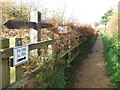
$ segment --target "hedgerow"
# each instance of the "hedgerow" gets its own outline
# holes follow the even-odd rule
[[[103,41],[104,45],[104,50],[105,50],[104,54],[107,64],[107,70],[109,77],[110,75],[111,82],[111,86],[115,88],[120,88],[120,58],[119,60],[120,56],[120,41],[118,41],[118,37],[116,36],[114,36],[110,38],[108,37],[104,34],[102,34]]]

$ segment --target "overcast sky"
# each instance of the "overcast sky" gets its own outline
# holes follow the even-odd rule
[[[65,11],[65,15],[63,16],[69,17],[67,18],[72,17],[73,17],[77,18],[80,22],[85,23],[92,23],[98,21],[99,21],[101,16],[104,15],[105,12],[116,4],[118,4],[116,3],[120,0],[47,0],[48,2],[43,6],[45,7],[49,7],[49,9],[63,9]]]
[[[19,1],[30,2],[30,1],[34,2],[39,6],[37,7],[48,8],[50,10],[58,10],[58,9],[62,11],[63,9],[64,13],[65,11],[64,16],[68,18],[73,17],[77,18],[80,21],[78,22],[85,23],[91,23],[98,22],[100,19],[102,15],[104,15],[105,12],[115,5],[117,5],[119,1],[120,0],[12,0],[17,2]]]

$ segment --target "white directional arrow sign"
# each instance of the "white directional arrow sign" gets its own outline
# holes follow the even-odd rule
[[[22,64],[28,61],[28,45],[24,45],[26,46],[22,46],[14,47],[13,52],[14,57],[13,60],[13,66],[17,66]]]

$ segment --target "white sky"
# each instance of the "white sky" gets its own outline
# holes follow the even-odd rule
[[[64,15],[64,16],[68,18],[73,17],[77,18],[78,19],[80,23],[91,23],[98,22],[101,18],[101,16],[103,16],[105,12],[115,5],[118,5],[116,4],[120,1],[118,0],[24,0],[26,2],[34,1],[38,6],[38,7],[42,7],[47,8],[50,10],[63,10],[65,12]],[[23,3],[23,0],[13,0],[14,1],[22,1]]]
[[[63,15],[69,18],[71,16],[77,18],[80,22],[85,23],[92,23],[100,20],[101,16],[105,14],[104,13],[118,2],[120,0],[45,0],[48,1],[44,6],[45,7],[49,7],[49,9],[61,9],[65,10],[65,15]]]

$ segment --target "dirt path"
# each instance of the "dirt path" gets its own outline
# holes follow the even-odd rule
[[[77,70],[77,72],[75,80],[73,81],[74,85],[73,83],[73,88],[111,88],[109,87],[109,83],[110,83],[108,78],[107,77],[106,72],[105,63],[103,55],[104,50],[103,49],[103,45],[102,40],[100,36],[100,34],[97,38],[97,39],[92,49],[92,53],[87,56],[88,57],[83,60],[82,61],[80,66]]]

